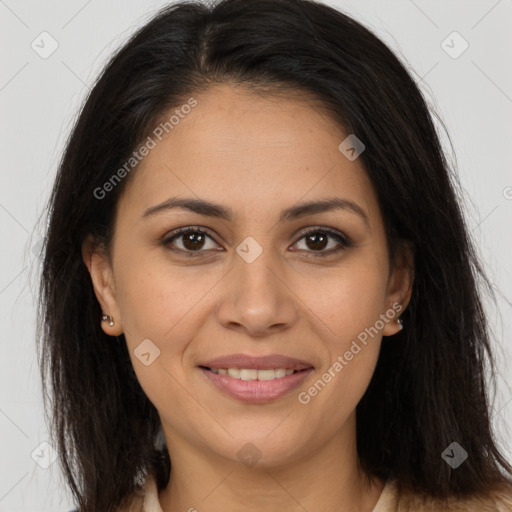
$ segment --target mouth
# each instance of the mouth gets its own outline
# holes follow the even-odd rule
[[[226,396],[248,404],[259,404],[268,403],[289,394],[296,388],[301,385],[304,381],[314,370],[313,365],[304,361],[277,355],[258,357],[241,354],[221,358],[200,364],[198,368],[203,376],[207,379],[207,383]]]

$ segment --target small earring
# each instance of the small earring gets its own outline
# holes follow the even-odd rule
[[[397,318],[397,320],[396,320],[399,326],[400,330],[402,330],[404,328],[402,319],[401,318]]]
[[[102,321],[108,322],[109,327],[110,326],[114,326],[115,324],[114,320],[113,319],[110,315],[103,315],[102,317]]]

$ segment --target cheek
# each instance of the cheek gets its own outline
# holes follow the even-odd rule
[[[127,335],[135,338],[146,337],[153,337],[157,340],[162,341],[170,336],[176,339],[174,334],[175,326],[181,326],[182,320],[190,315],[194,316],[194,309],[215,285],[219,278],[219,273],[214,270],[206,272],[197,267],[175,266],[155,250],[141,258],[134,255],[126,259],[124,264],[116,274],[116,294],[121,315],[123,326]]]
[[[315,282],[310,281],[308,285],[311,289],[304,292],[305,296],[311,297],[310,308],[321,318],[334,334],[336,339],[342,344],[355,337],[366,328],[374,325],[384,311],[386,303],[386,276],[380,265],[366,264],[362,258],[355,259]]]
[[[308,388],[300,390],[301,394],[298,398],[309,417],[322,417],[322,427],[333,432],[343,424],[354,410],[364,394],[370,382],[377,363],[382,338],[380,334],[369,334],[370,330],[360,330],[354,326],[345,326],[346,330],[337,342],[329,343],[329,361],[323,368],[319,369],[316,379]],[[358,334],[354,336],[347,335],[349,329]]]
[[[116,291],[128,350],[138,382],[149,399],[159,411],[164,411],[174,423],[179,423],[181,416],[185,417],[198,412],[193,408],[195,403],[182,385],[187,380],[187,369],[184,365],[184,353],[190,341],[194,337],[199,325],[197,315],[200,310],[201,299],[214,284],[215,280],[204,275],[193,278],[192,274],[158,260],[147,256],[145,259],[126,259],[125,264],[116,274]]]
[[[383,269],[376,265],[365,265],[363,260],[342,269],[337,274],[338,278],[325,280],[318,301],[311,307],[330,329],[324,330],[323,343],[327,350],[329,360],[319,372],[318,379],[311,387],[305,390],[304,402],[309,400],[321,409],[330,411],[329,416],[333,426],[338,425],[357,405],[369,384],[377,362],[382,338],[381,333],[383,325],[380,314],[385,313],[386,279]]]

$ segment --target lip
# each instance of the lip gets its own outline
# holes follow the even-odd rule
[[[222,356],[205,362],[201,362],[198,366],[217,369],[224,368],[268,369],[273,368],[291,369],[299,371],[309,368],[314,368],[312,364],[308,362],[279,354],[273,354],[261,356],[240,353],[227,356]]]
[[[287,394],[302,384],[309,374],[314,371],[314,367],[310,367],[284,377],[266,381],[252,380],[244,381],[240,379],[233,378],[228,375],[216,374],[206,368],[200,367],[198,368],[208,380],[220,390],[229,396],[245,403],[257,404],[268,403]],[[242,368],[248,368],[248,366],[242,366]],[[276,368],[280,366],[269,366]],[[229,366],[232,368],[237,366]]]

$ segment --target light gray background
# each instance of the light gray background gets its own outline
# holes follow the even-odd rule
[[[0,391],[0,511],[69,511],[73,505],[56,463],[45,470],[30,457],[41,443],[48,439],[41,403],[41,393],[34,341],[35,311],[33,298],[38,259],[35,254],[43,232],[36,225],[51,186],[64,143],[81,102],[94,78],[113,51],[164,2],[127,0],[78,0],[56,1],[0,0],[0,29],[2,64],[0,68],[1,147],[0,202],[1,247],[0,256],[0,330],[1,334]],[[511,51],[512,47],[512,0],[392,0],[337,0],[328,3],[345,11],[375,30],[413,69],[422,89],[444,120],[454,144],[460,177],[467,194],[467,215],[472,234],[486,262],[489,273],[499,290],[499,311],[489,310],[497,348],[499,368],[495,423],[504,452],[512,459],[512,433],[505,428],[512,420],[512,374],[509,362],[511,353],[512,241],[512,174],[510,164],[512,97]],[[440,44],[455,30],[469,43],[469,48],[456,59],[449,56]],[[41,58],[30,46],[46,30],[58,43],[58,49],[46,59]],[[453,47],[452,53],[462,47],[452,36],[445,44]]]

